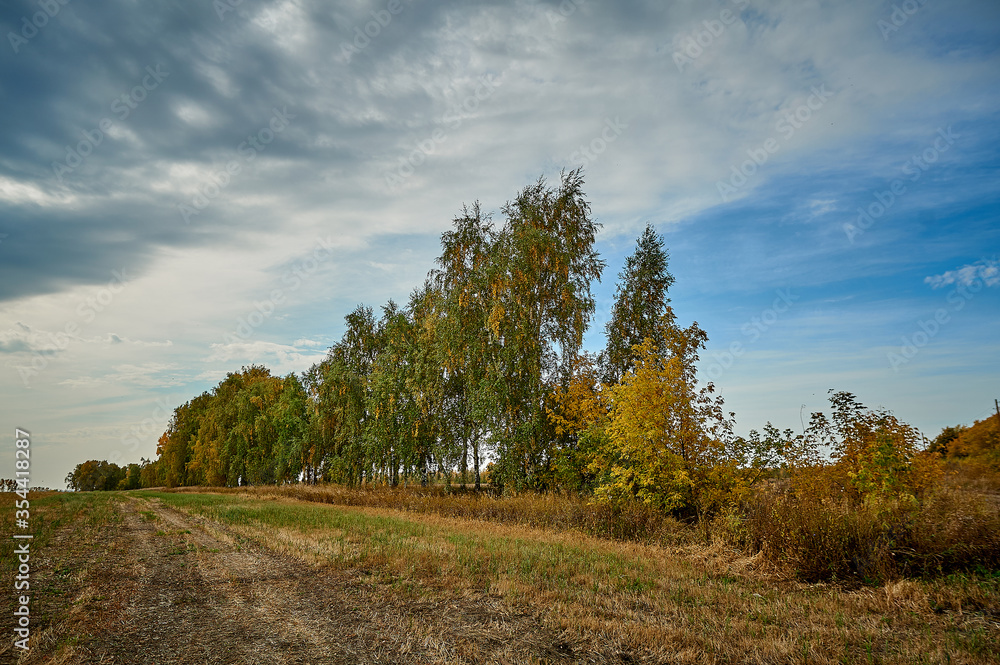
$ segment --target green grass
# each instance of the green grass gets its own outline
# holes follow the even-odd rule
[[[116,503],[121,500],[121,496],[110,493],[48,493],[40,497],[29,492],[29,528],[27,532],[15,527],[14,517],[15,501],[21,500],[17,495],[10,493],[0,494],[0,526],[3,536],[0,540],[0,574],[8,574],[17,568],[17,558],[13,555],[17,542],[9,536],[16,533],[29,533],[34,536],[30,541],[30,551],[38,552],[47,547],[54,534],[64,525],[79,521],[93,529],[110,521],[120,521],[120,516],[115,508]]]
[[[235,528],[263,534],[278,529],[286,529],[307,536],[320,534],[319,543],[331,545],[327,563],[345,567],[359,567],[385,564],[389,562],[409,562],[399,573],[413,574],[432,570],[482,582],[504,577],[544,590],[587,585],[595,577],[599,585],[640,593],[653,589],[658,584],[654,570],[642,561],[612,552],[559,542],[550,542],[497,534],[494,527],[470,531],[467,524],[452,526],[445,520],[428,523],[397,517],[374,515],[327,505],[246,499],[229,495],[210,495],[140,492],[140,496],[158,499],[169,505],[204,516]]]
[[[703,546],[668,548],[600,539],[569,531],[558,532],[432,515],[241,496],[182,493],[142,493],[146,497],[220,522],[242,537],[337,568],[358,571],[362,582],[416,599],[472,591],[486,591],[549,614],[554,629],[587,640],[599,635],[626,650],[673,640],[702,653],[735,655],[762,647],[775,662],[914,662],[919,653],[934,653],[929,662],[947,662],[953,654],[970,662],[988,662],[998,654],[996,629],[969,625],[965,618],[971,610],[984,619],[995,610],[1000,591],[993,573],[960,573],[935,581],[912,581],[875,592],[809,585],[739,569],[740,555]]]
[[[140,514],[162,538],[187,533],[185,525],[170,528],[159,504],[216,521],[239,545],[248,541],[342,571],[374,597],[391,597],[398,603],[474,598],[485,592],[536,616],[570,644],[609,653],[645,654],[651,661],[666,661],[683,652],[737,663],[750,654],[765,662],[993,663],[1000,655],[1000,633],[993,622],[1000,606],[1000,576],[989,567],[923,580],[905,580],[876,589],[804,584],[719,544],[654,545],[597,538],[573,529],[560,530],[366,506],[355,507],[240,494],[209,494],[140,491],[127,493],[67,494],[38,499],[38,522],[32,502],[32,524],[49,537],[62,525],[74,525],[73,548],[95,548],[86,536],[120,520],[119,502],[138,498]],[[184,543],[168,549],[172,565],[196,566],[213,550]],[[53,592],[70,584],[70,569],[52,552]],[[12,525],[12,509],[5,518]]]

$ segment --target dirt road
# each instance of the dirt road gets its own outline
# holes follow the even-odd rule
[[[436,594],[433,601],[418,601],[403,590],[395,594],[386,583],[372,584],[367,571],[338,571],[318,567],[237,538],[217,523],[183,513],[153,501],[133,499],[119,503],[122,520],[107,533],[89,563],[77,562],[83,569],[73,598],[23,663],[141,664],[416,663],[483,662],[511,663],[575,661],[570,648],[528,611],[511,608],[497,596]],[[71,528],[60,537],[73,541]]]

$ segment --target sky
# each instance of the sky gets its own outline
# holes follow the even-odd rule
[[[797,430],[827,404],[829,389],[853,392],[866,406],[885,407],[932,438],[944,427],[987,417],[1000,389],[1000,2],[913,0],[898,2],[790,0],[492,2],[245,0],[143,3],[12,0],[0,8],[0,395],[0,477],[14,477],[14,428],[30,431],[32,485],[63,488],[65,475],[85,459],[149,459],[173,409],[247,364],[264,364],[276,373],[303,372],[342,336],[344,316],[359,304],[402,303],[433,267],[441,235],[466,203],[495,212],[540,176],[555,184],[562,169],[583,168],[605,268],[586,348],[600,351],[620,268],[647,222],[664,236],[675,279],[670,296],[680,324],[697,321],[710,337],[699,368],[737,415],[738,432],[773,424]]]

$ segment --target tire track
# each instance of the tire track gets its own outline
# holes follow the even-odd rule
[[[496,596],[438,593],[430,600],[416,601],[383,586],[366,583],[357,572],[320,568],[235,536],[219,523],[151,501],[132,500],[122,503],[123,520],[116,538],[114,569],[123,574],[98,581],[97,597],[106,605],[121,608],[98,623],[106,627],[76,649],[74,662],[87,664],[254,664],[457,663],[594,662],[579,658],[532,614],[511,608]]]

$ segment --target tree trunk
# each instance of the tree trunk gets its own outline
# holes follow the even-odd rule
[[[473,439],[474,470],[475,480],[475,488],[478,492],[481,488],[479,443],[479,437],[477,433]]]

